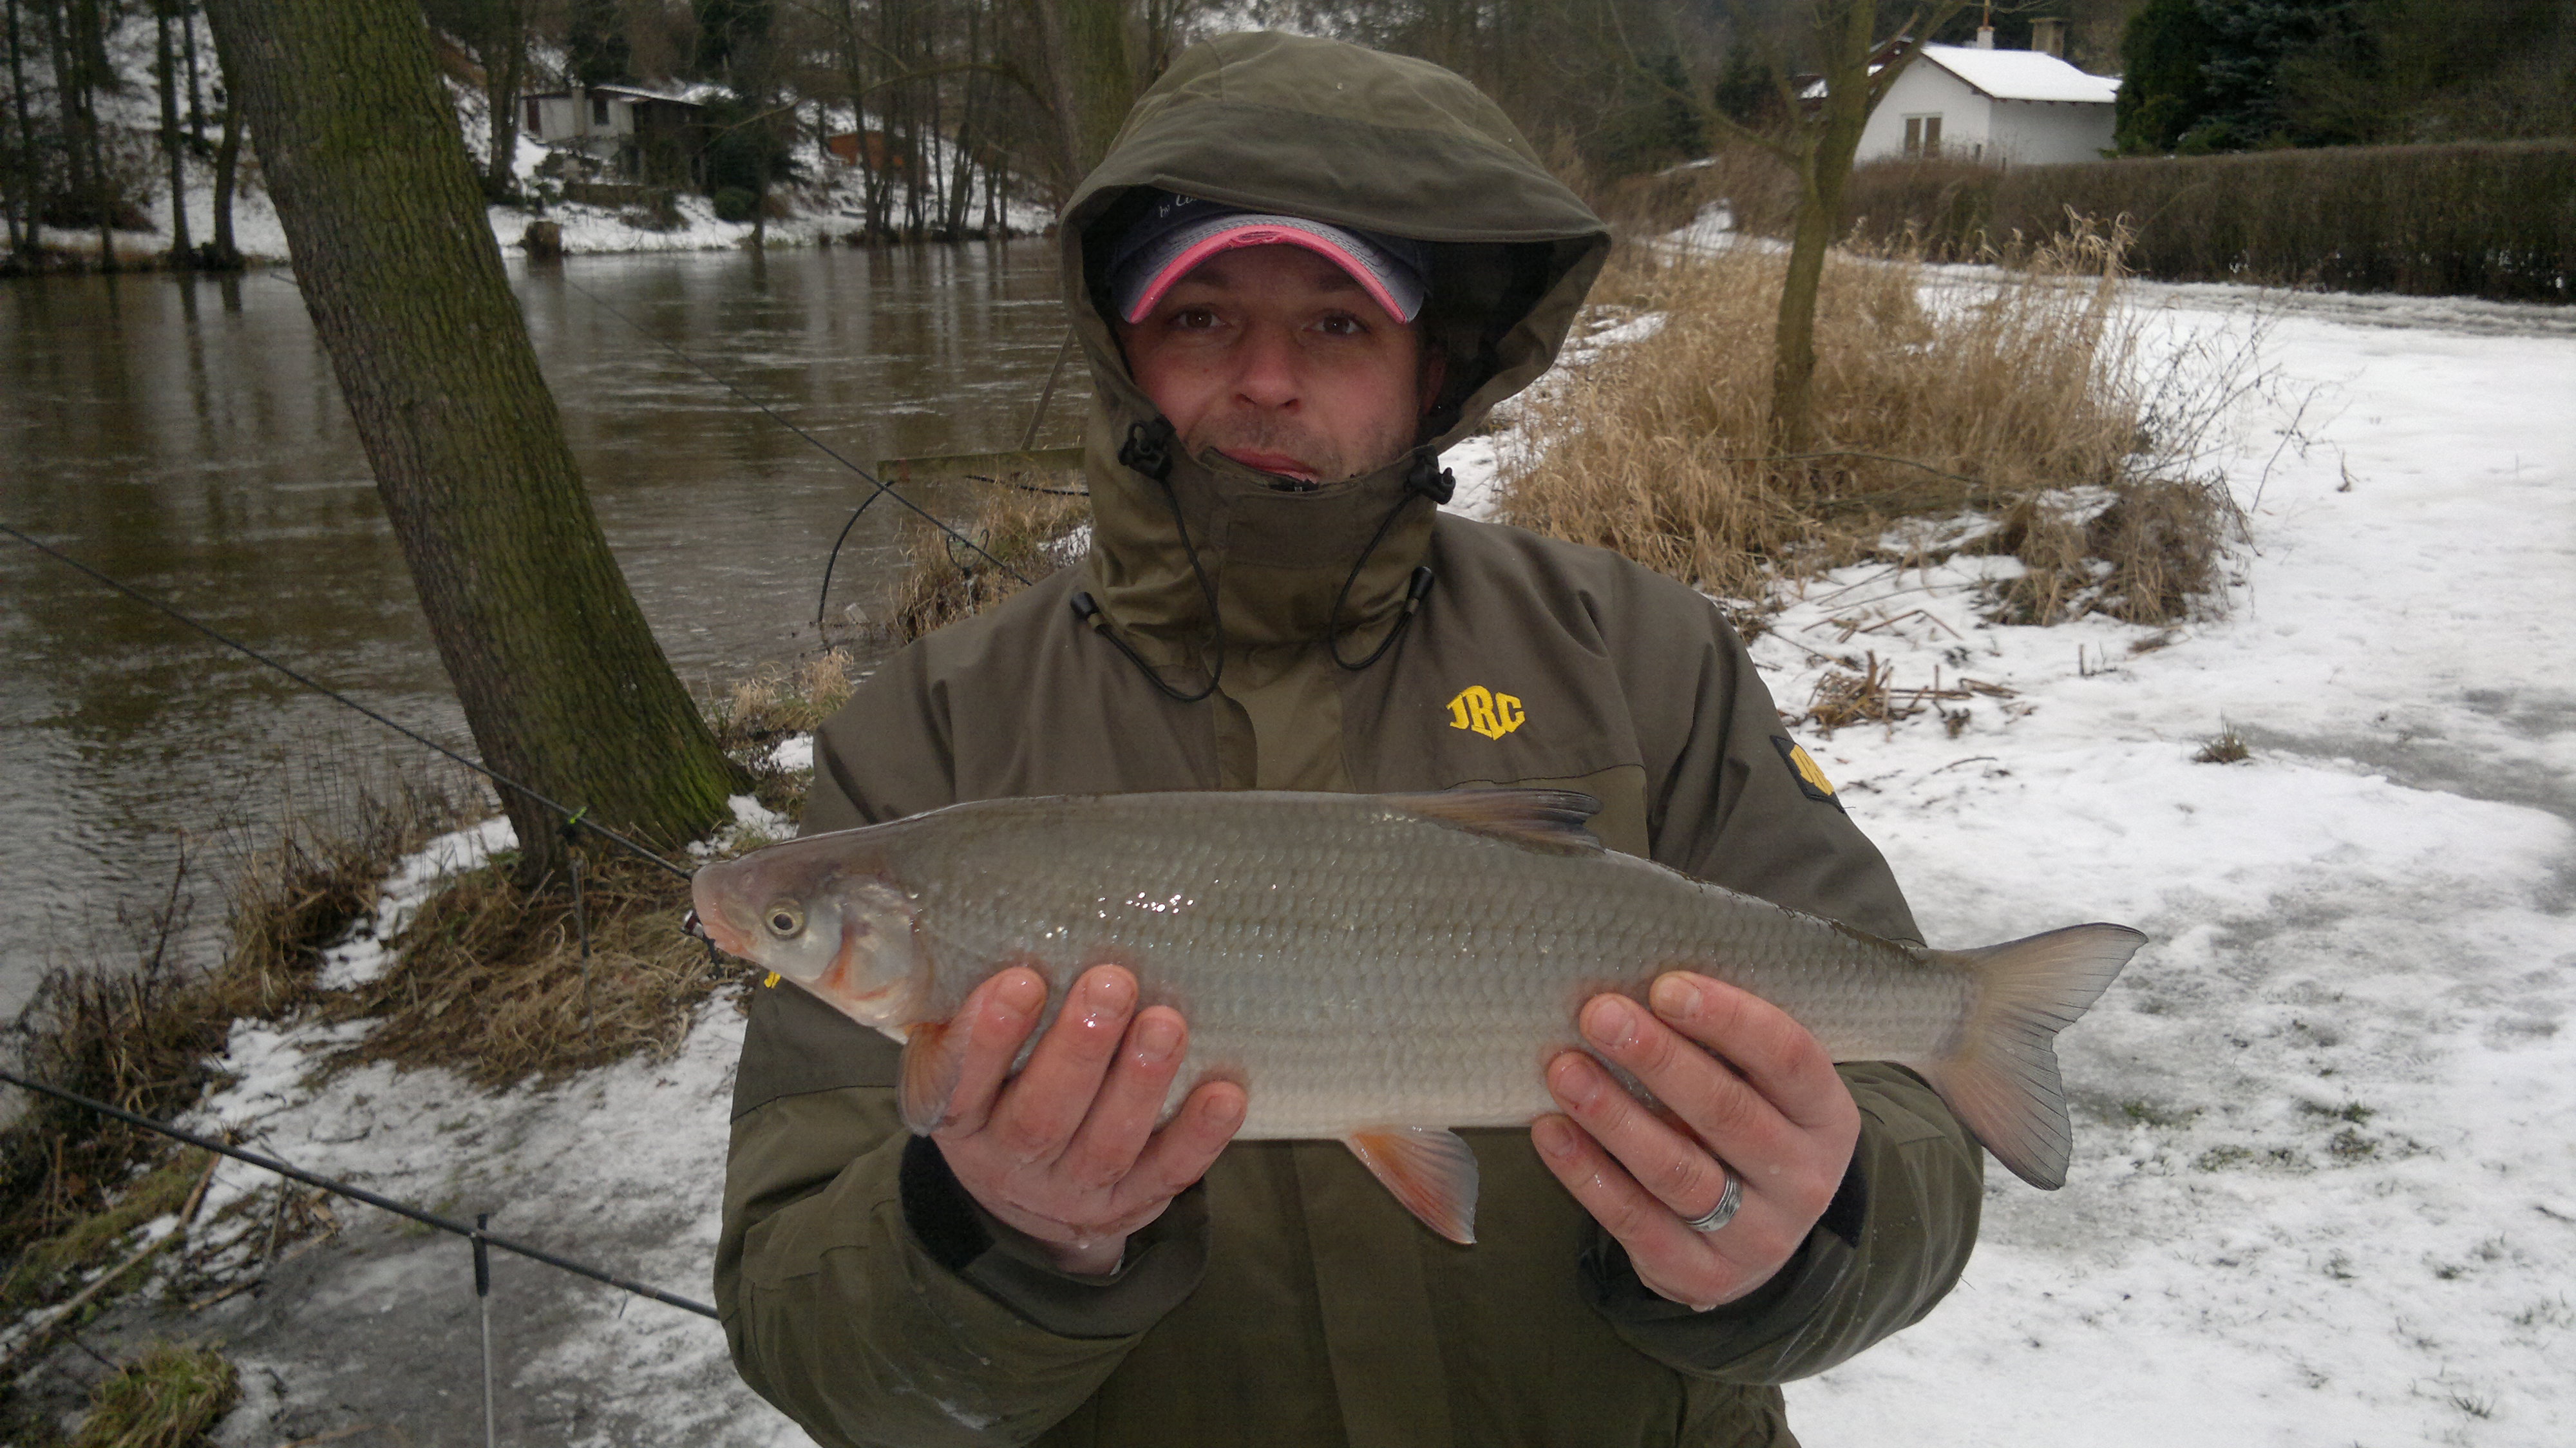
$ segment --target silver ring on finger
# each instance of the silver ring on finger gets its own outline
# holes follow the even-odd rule
[[[1705,1215],[1686,1221],[1685,1225],[1697,1232],[1705,1234],[1719,1231],[1730,1222],[1740,1209],[1742,1198],[1741,1179],[1721,1164],[1726,1178],[1725,1184],[1715,1205]]]

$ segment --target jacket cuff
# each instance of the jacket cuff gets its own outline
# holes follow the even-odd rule
[[[1196,1183],[1174,1199],[1159,1218],[1130,1236],[1118,1270],[1098,1276],[1067,1273],[1056,1267],[1043,1244],[992,1216],[957,1182],[943,1155],[929,1138],[914,1136],[905,1143],[898,1179],[903,1216],[916,1242],[928,1257],[1033,1325],[1064,1337],[1125,1338],[1155,1325],[1194,1290],[1205,1271],[1208,1236],[1204,1189]]]
[[[1925,1315],[1956,1281],[1975,1240],[1982,1194],[1982,1151],[1918,1075],[1890,1063],[1854,1063],[1838,1067],[1862,1109],[1862,1131],[1836,1196],[1802,1245],[1770,1280],[1745,1298],[1699,1313],[1646,1289],[1616,1239],[1597,1232],[1576,1274],[1582,1295],[1630,1345],[1681,1371],[1729,1382],[1778,1383],[1824,1371]]]

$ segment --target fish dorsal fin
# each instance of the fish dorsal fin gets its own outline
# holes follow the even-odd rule
[[[1603,846],[1586,823],[1602,806],[1596,797],[1571,790],[1496,787],[1381,796],[1389,808],[1461,830],[1552,854],[1576,855],[1602,852]]]
[[[1341,1139],[1375,1177],[1395,1195],[1399,1202],[1436,1233],[1461,1245],[1472,1245],[1478,1182],[1478,1163],[1464,1139],[1446,1129],[1410,1126],[1378,1126],[1354,1130]]]

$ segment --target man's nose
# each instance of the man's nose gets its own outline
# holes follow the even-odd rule
[[[1246,401],[1262,408],[1288,408],[1297,405],[1302,393],[1300,358],[1294,331],[1284,326],[1258,325],[1248,328],[1237,356],[1236,392]]]

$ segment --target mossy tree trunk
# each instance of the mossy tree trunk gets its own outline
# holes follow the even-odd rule
[[[509,285],[455,118],[433,66],[430,35],[416,0],[212,0],[211,17],[287,238],[296,276],[347,400],[440,651],[486,765],[610,826],[666,848],[701,834],[725,816],[735,775],[661,653],[599,530]],[[563,860],[557,817],[514,791],[501,791],[532,879]]]

